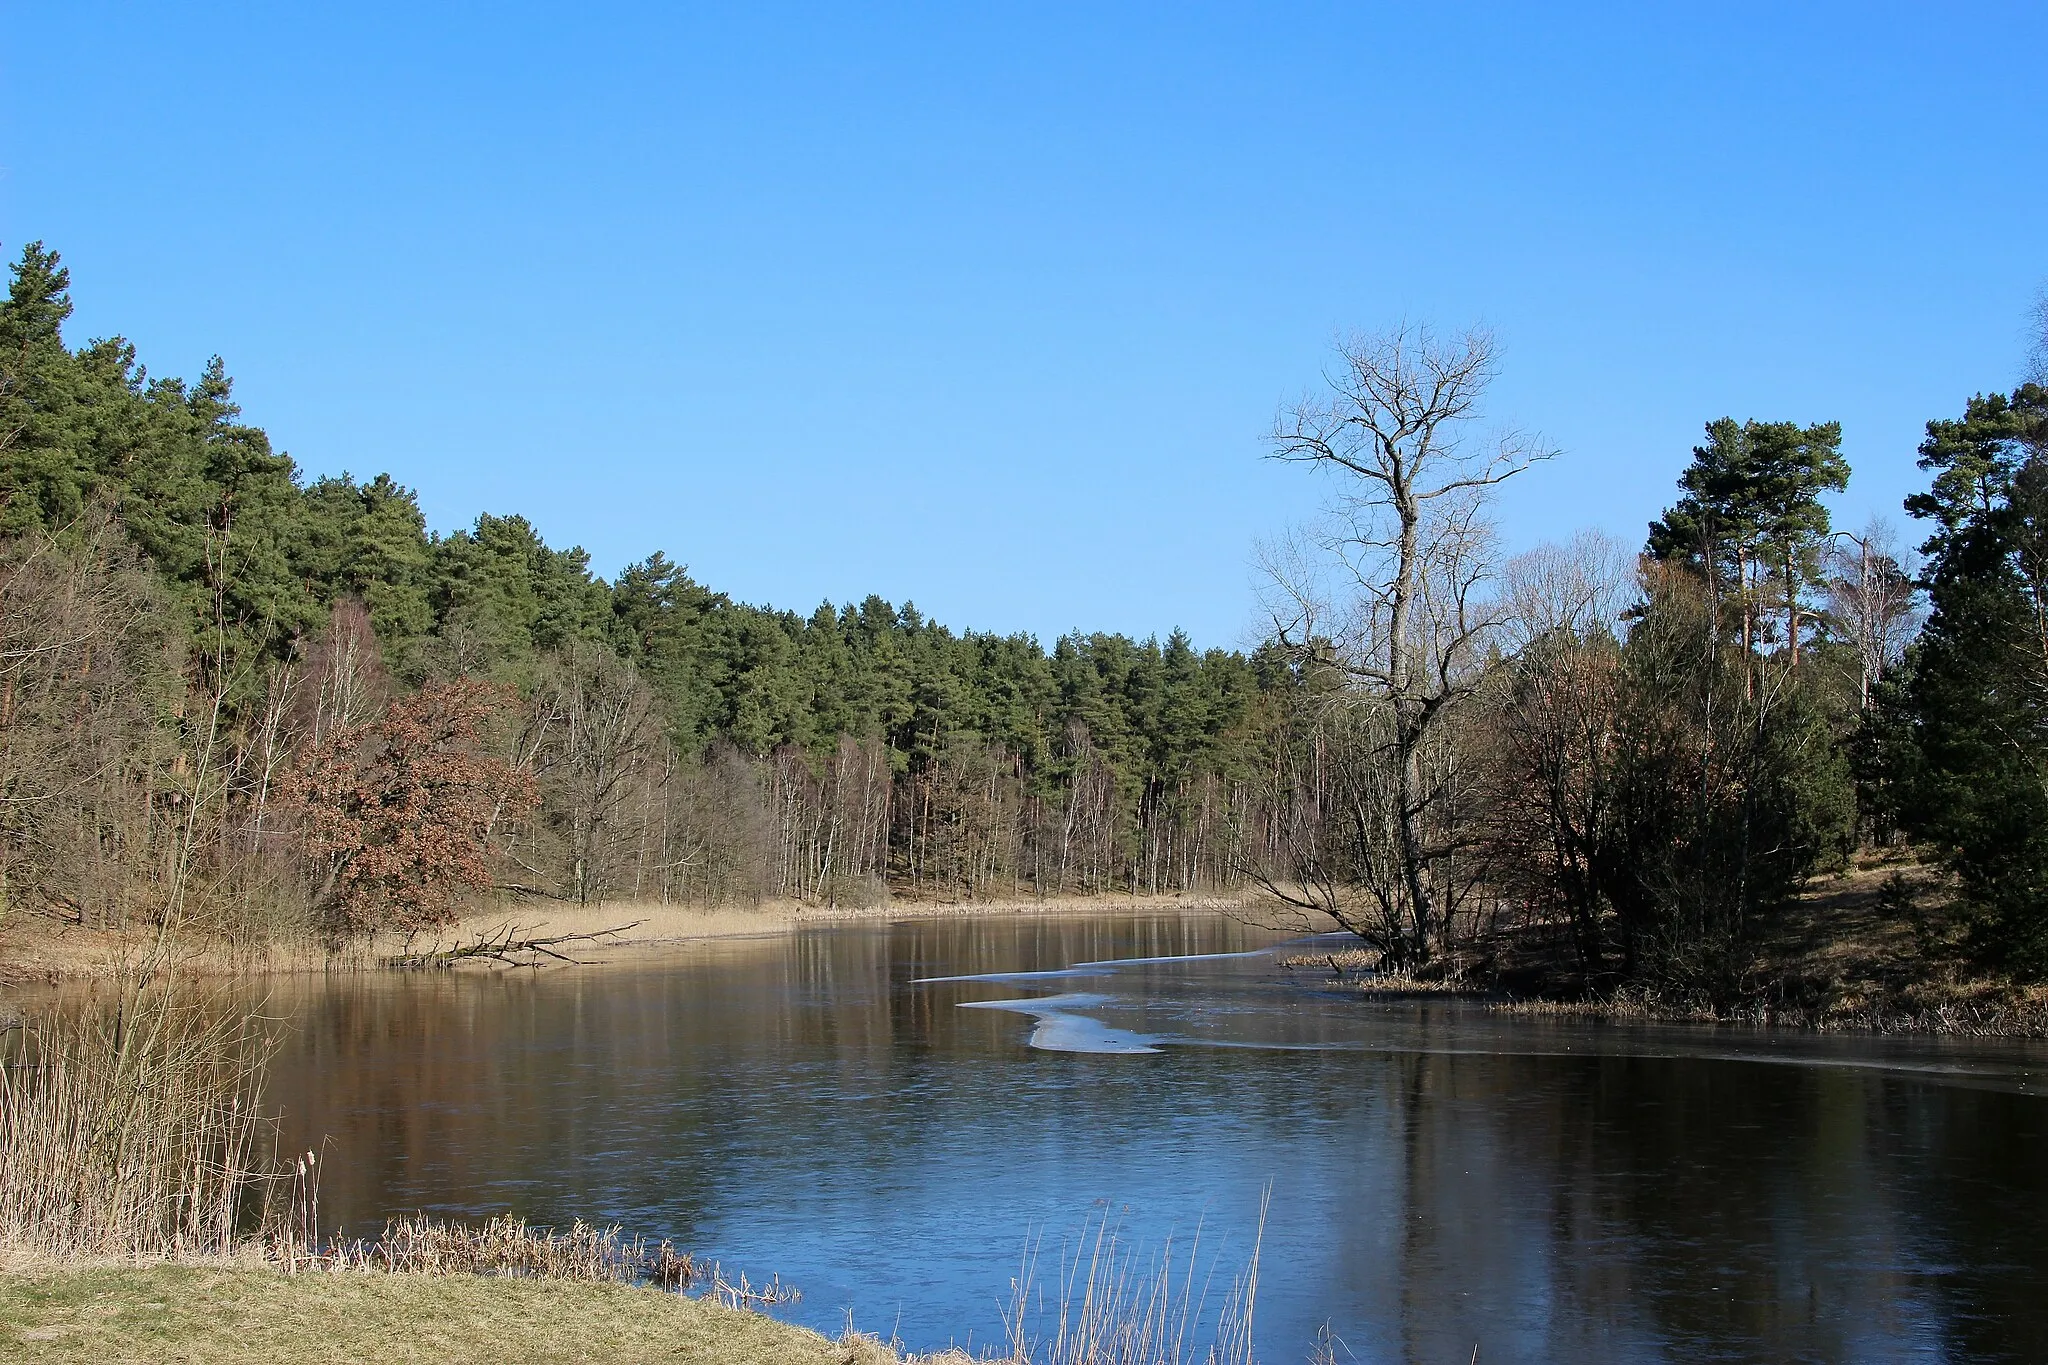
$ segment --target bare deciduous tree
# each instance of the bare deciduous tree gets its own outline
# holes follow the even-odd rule
[[[1547,542],[1510,559],[1502,570],[1503,644],[1507,652],[1517,652],[1539,638],[1560,631],[1582,640],[1603,633],[1619,638],[1622,615],[1636,598],[1637,553],[1624,541],[1598,529],[1582,529],[1564,543]]]
[[[1856,650],[1861,666],[1860,707],[1869,708],[1872,687],[1898,662],[1919,625],[1915,586],[1901,561],[1894,529],[1881,518],[1874,518],[1860,536],[1842,532],[1830,552],[1825,585],[1829,619]]]
[[[321,743],[335,730],[364,724],[378,715],[393,693],[392,682],[384,670],[381,647],[376,638],[367,609],[360,600],[345,596],[331,607],[328,627],[308,651],[304,669],[312,685],[300,706],[299,726],[307,743]]]
[[[1361,916],[1335,888],[1317,892],[1299,878],[1262,877],[1270,893],[1325,913],[1376,943],[1398,967],[1420,964],[1441,946],[1450,913],[1465,881],[1454,860],[1468,842],[1456,809],[1460,784],[1451,721],[1480,680],[1503,613],[1493,586],[1496,547],[1487,515],[1493,488],[1552,452],[1524,433],[1477,431],[1482,396],[1497,370],[1497,348],[1490,334],[1478,329],[1450,339],[1407,325],[1340,343],[1326,392],[1283,413],[1272,435],[1272,458],[1317,466],[1340,485],[1326,525],[1312,543],[1275,557],[1274,630],[1284,644],[1339,671],[1344,684],[1330,694],[1336,704],[1373,713],[1361,759],[1372,770],[1346,785],[1381,808],[1353,819],[1356,840],[1391,839],[1392,850],[1359,849],[1358,866],[1389,862],[1397,875],[1368,888],[1378,913]]]
[[[567,874],[564,896],[581,903],[603,900],[619,891],[644,833],[643,779],[664,757],[658,701],[634,668],[608,649],[577,644],[544,659],[517,749],[520,764],[534,772],[541,796],[539,827],[545,827],[558,843]]]
[[[70,531],[71,541],[42,533],[0,542],[0,922],[21,907],[104,928],[121,924],[130,910],[152,901],[159,878],[157,828],[169,815],[157,801],[175,761],[175,730],[166,722],[177,705],[172,637],[164,627],[167,607],[105,508],[95,507]]]
[[[2048,285],[2044,285],[2036,296],[2031,315],[2032,343],[2027,374],[2027,379],[2031,382],[2048,386]]]
[[[1583,529],[1565,543],[1545,543],[1508,561],[1502,574],[1507,613],[1501,639],[1512,660],[1489,689],[1485,715],[1480,724],[1480,802],[1490,888],[1546,919],[1568,925],[1583,968],[1596,973],[1601,968],[1605,838],[1616,798],[1616,733],[1621,724],[1623,614],[1640,600],[1639,558],[1627,544],[1603,532]]]
[[[768,791],[775,810],[779,851],[777,882],[783,894],[836,905],[845,897],[874,900],[882,897],[889,821],[889,770],[887,756],[879,742],[842,736],[832,754],[818,759],[790,745],[774,754]]]

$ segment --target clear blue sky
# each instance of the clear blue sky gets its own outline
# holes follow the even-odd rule
[[[1493,408],[1568,452],[1508,491],[1502,519],[1516,546],[1593,524],[1639,539],[1708,418],[1841,419],[1856,477],[1837,520],[1898,511],[1922,423],[2017,375],[2029,299],[2048,275],[2047,6],[1083,6],[279,5],[16,4],[0,32],[0,242],[46,239],[74,268],[75,340],[120,330],[158,373],[189,373],[223,353],[247,411],[311,472],[397,473],[444,531],[487,511],[528,513],[555,544],[582,543],[605,574],[660,547],[736,597],[802,608],[879,592],[957,625],[1052,635],[1075,625],[1237,644],[1251,623],[1250,543],[1307,513],[1319,493],[1305,473],[1258,459],[1276,405],[1314,381],[1335,332],[1402,319],[1495,326],[1508,352]]]

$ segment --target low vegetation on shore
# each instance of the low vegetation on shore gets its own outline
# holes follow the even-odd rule
[[[1837,874],[1814,879],[1757,940],[1734,990],[1724,996],[1683,994],[1624,983],[1603,988],[1579,974],[1564,924],[1524,923],[1467,944],[1465,952],[1438,958],[1419,972],[1388,969],[1383,955],[1366,947],[1325,947],[1282,954],[1278,964],[1304,985],[1378,1000],[1456,998],[1476,1002],[1502,1014],[1533,1018],[1709,1023],[1870,1033],[1924,1033],[1981,1037],[2048,1037],[2048,987],[1984,968],[1970,953],[1964,919],[1940,870],[1904,857],[1873,857]]]

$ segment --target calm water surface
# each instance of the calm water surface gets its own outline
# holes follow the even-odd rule
[[[706,943],[626,964],[532,973],[373,976],[306,985],[281,1001],[297,1025],[273,1074],[290,1141],[326,1146],[323,1215],[365,1233],[412,1209],[470,1217],[509,1211],[555,1225],[580,1217],[679,1242],[757,1280],[775,1272],[805,1293],[781,1313],[831,1333],[852,1321],[918,1349],[1001,1338],[1000,1310],[1029,1237],[1054,1245],[1103,1208],[1151,1242],[1196,1226],[1229,1268],[1248,1250],[1262,1190],[1272,1188],[1256,1331],[1264,1361],[1300,1361],[1325,1320],[1357,1361],[1534,1361],[2048,1360],[2048,1054],[2039,1045],[1841,1038],[1505,1020],[1463,1005],[1375,1005],[1319,993],[1275,966],[1271,937],[1212,917],[1002,918],[822,926],[785,937]]]

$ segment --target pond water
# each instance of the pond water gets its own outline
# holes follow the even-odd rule
[[[1001,1341],[1003,1308],[1027,1242],[1041,1237],[1043,1264],[1096,1215],[1151,1246],[1197,1228],[1223,1282],[1248,1252],[1269,1189],[1255,1332],[1264,1362],[1302,1361],[1326,1321],[1346,1361],[1713,1361],[2048,1360],[2048,1051],[2037,1044],[1831,1037],[1512,1019],[1456,1002],[1369,1003],[1320,989],[1324,972],[1279,969],[1271,936],[1213,916],[995,917],[815,926],[790,935],[704,943],[608,966],[493,974],[373,975],[291,985],[271,1002],[296,1024],[272,1074],[289,1141],[324,1147],[323,1221],[368,1234],[398,1212],[617,1223],[804,1292],[777,1312],[835,1335],[848,1321],[919,1350]]]

